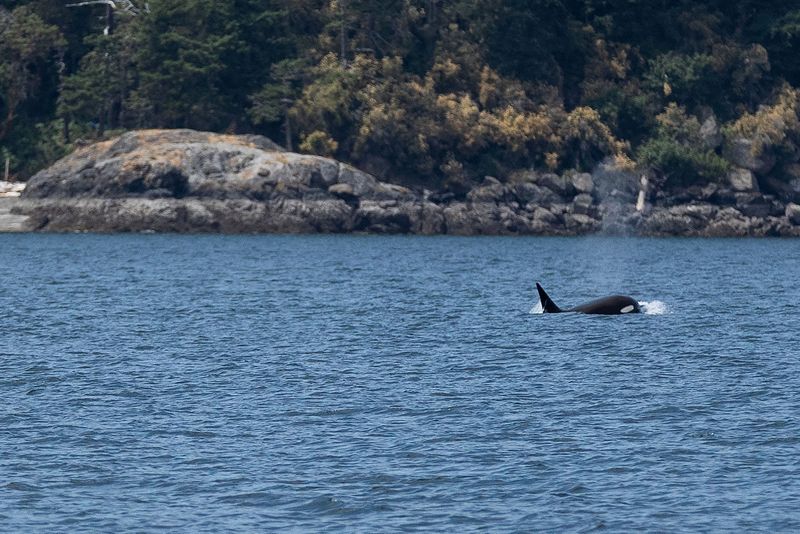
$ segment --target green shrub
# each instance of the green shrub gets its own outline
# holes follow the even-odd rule
[[[317,130],[306,136],[300,146],[301,151],[317,155],[329,157],[333,155],[338,148],[338,143],[324,132]]]
[[[638,157],[640,162],[659,171],[666,179],[667,185],[679,187],[711,181],[726,174],[731,166],[727,161],[712,151],[690,146],[665,137],[657,137],[647,141],[639,148]]]
[[[714,151],[706,147],[700,134],[701,126],[697,118],[686,113],[685,109],[671,103],[656,119],[658,124],[655,135],[640,146],[637,153],[639,162],[658,171],[666,180],[666,185],[672,187],[685,186],[712,181],[726,174],[730,167],[729,163]]]

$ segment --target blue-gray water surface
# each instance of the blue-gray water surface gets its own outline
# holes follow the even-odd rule
[[[17,532],[176,531],[493,531],[800,531],[800,289],[800,241],[597,238],[487,238],[334,236],[0,235],[0,340],[0,530]],[[610,317],[533,313],[538,279],[558,305],[568,306],[611,293],[628,293],[646,304],[647,314]]]

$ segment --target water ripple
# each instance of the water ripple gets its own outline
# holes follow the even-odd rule
[[[23,282],[0,289],[5,322],[0,349],[0,384],[6,401],[0,409],[0,516],[5,531],[26,531],[444,531],[796,531],[800,530],[800,395],[797,343],[798,270],[794,240],[514,239],[402,238],[327,236],[74,236],[2,235],[2,272],[23,273]],[[653,313],[621,318],[530,314],[538,279],[567,305],[610,293],[633,294]]]

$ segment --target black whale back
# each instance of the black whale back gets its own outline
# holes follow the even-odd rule
[[[559,313],[564,311],[591,314],[615,315],[619,314],[638,313],[641,311],[638,302],[629,296],[617,295],[610,296],[591,301],[569,309],[563,310],[555,304],[539,283],[536,285],[542,307],[544,313]]]
[[[591,301],[572,308],[568,311],[580,312],[590,314],[604,314],[608,315],[632,313],[636,313],[640,312],[640,307],[637,301],[627,296],[615,295]]]

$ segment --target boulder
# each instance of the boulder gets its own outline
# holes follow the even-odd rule
[[[698,197],[699,200],[707,201],[711,199],[717,192],[720,188],[720,185],[713,183],[709,183],[702,187],[700,194]]]
[[[555,216],[562,217],[569,211],[569,205],[562,203],[555,203],[547,207]]]
[[[506,235],[518,233],[525,219],[515,214],[507,208],[488,203],[453,203],[444,208],[443,213],[447,233],[457,235]]]
[[[583,193],[578,195],[574,198],[571,211],[576,214],[591,215],[597,213],[597,208],[593,204],[593,199],[589,194]]]
[[[548,206],[561,200],[561,197],[548,188],[531,183],[520,183],[512,186],[512,193],[520,204],[525,205],[530,203],[535,205]]]
[[[715,218],[704,231],[703,235],[711,237],[741,237],[751,235],[752,231],[752,223],[737,210],[729,207],[719,210]]]
[[[794,225],[800,225],[800,205],[792,203],[788,203],[785,208],[785,215],[789,222]]]
[[[571,176],[571,181],[572,185],[576,191],[580,194],[591,194],[594,189],[594,184],[593,179],[591,174],[587,173],[576,173]]]
[[[317,233],[335,233],[348,232],[352,230],[353,220],[353,214],[352,209],[345,199],[324,199],[305,203],[312,208],[306,215],[309,222]]]
[[[707,117],[702,123],[699,134],[703,144],[708,149],[714,150],[721,145],[723,140],[723,137],[715,116],[712,114]]]
[[[429,235],[441,234],[445,232],[445,219],[440,206],[432,202],[425,201],[416,206],[417,212],[417,216],[413,221],[412,232],[416,234]]]
[[[684,213],[677,213],[667,209],[656,209],[642,222],[642,227],[646,234],[661,235],[694,235],[698,230],[698,221],[694,218]]]
[[[500,203],[505,201],[508,191],[506,187],[496,179],[492,177],[486,177],[481,185],[472,189],[467,195],[467,199],[471,202],[485,202]]]
[[[532,220],[544,225],[555,226],[559,224],[559,217],[549,210],[545,208],[541,207],[536,207],[533,213]]]
[[[744,216],[748,217],[759,218],[765,218],[769,216],[771,212],[771,206],[766,203],[762,203],[753,203],[740,206],[737,206],[737,210],[741,212]]]
[[[337,183],[346,184],[352,188],[353,195],[359,197],[374,198],[381,189],[379,183],[374,177],[347,164],[339,164],[339,171]]]
[[[597,220],[585,214],[579,214],[568,214],[564,216],[565,227],[570,233],[581,234],[595,233],[601,229],[601,223]]]
[[[723,206],[727,206],[736,204],[736,193],[732,189],[725,187],[717,187],[713,192],[709,198],[709,200],[717,205]]]
[[[711,204],[705,203],[694,203],[691,204],[676,206],[669,209],[669,213],[676,216],[689,216],[703,226],[709,222],[716,214],[718,212],[719,208]]]
[[[503,226],[504,230],[503,234],[512,235],[523,234],[530,233],[530,220],[526,217],[517,213],[511,206],[500,206],[498,214],[500,223]]]
[[[446,233],[457,235],[469,235],[472,224],[469,215],[466,204],[462,202],[454,202],[445,206],[442,211]]]
[[[771,154],[766,152],[756,157],[753,140],[739,137],[731,140],[725,143],[723,150],[724,156],[736,166],[750,170],[760,175],[765,175],[771,171],[775,163],[775,157]]]
[[[400,206],[396,204],[381,203],[376,201],[362,201],[355,213],[355,220],[354,229],[357,231],[365,231],[373,233],[408,233],[412,227],[412,216],[409,212],[407,206]]]
[[[12,198],[19,197],[25,188],[25,183],[9,182],[0,180],[0,198]]]
[[[763,218],[771,215],[771,203],[769,199],[758,193],[736,193],[736,208],[739,212],[748,217],[754,217]]]
[[[345,193],[366,198],[405,198],[415,196],[407,188],[380,182],[367,173],[328,158],[286,152],[266,138],[246,135],[236,136],[186,130],[140,130],[126,133],[116,138],[81,148],[34,176],[29,182],[24,195],[28,198],[199,198],[219,200],[247,199],[260,201],[290,198],[323,198],[333,185],[344,184],[352,188]]]
[[[537,180],[537,184],[549,189],[561,198],[568,198],[574,196],[575,190],[571,180],[565,176],[560,176],[553,173],[546,173],[539,176]]]
[[[758,183],[752,171],[748,169],[738,167],[731,170],[727,175],[728,182],[733,190],[743,192],[758,191],[759,189]]]

